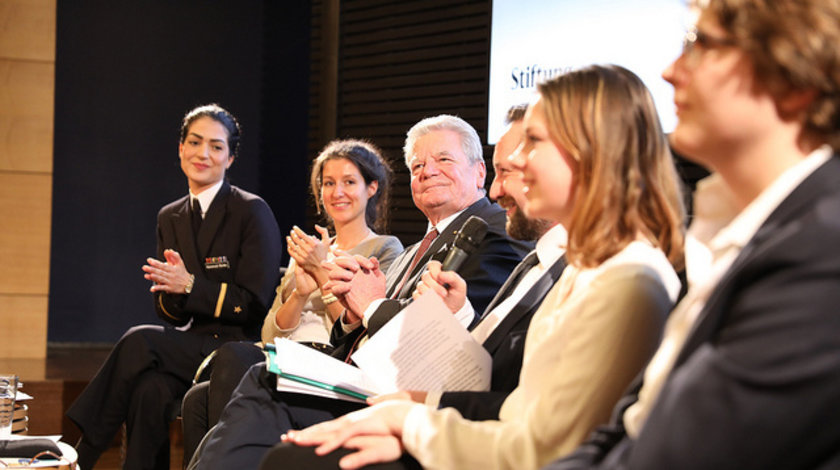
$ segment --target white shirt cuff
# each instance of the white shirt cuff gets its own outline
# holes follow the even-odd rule
[[[365,327],[367,327],[369,321],[373,314],[385,300],[389,300],[386,298],[380,298],[382,299],[377,299],[371,302],[365,310],[362,315],[362,320],[361,320]]]
[[[472,322],[475,317],[475,311],[468,298],[467,297],[465,304],[454,314],[456,319],[466,328],[468,328]]]

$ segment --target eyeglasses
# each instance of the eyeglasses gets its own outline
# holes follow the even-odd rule
[[[727,47],[733,47],[737,45],[736,41],[731,38],[720,38],[709,35],[695,28],[687,32],[683,40],[683,50],[682,55],[688,60],[695,61],[699,56],[702,51],[711,49]]]

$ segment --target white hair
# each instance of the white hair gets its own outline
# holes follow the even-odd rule
[[[468,123],[459,117],[446,114],[425,118],[417,123],[408,131],[403,149],[406,166],[410,169],[410,161],[414,154],[414,147],[418,139],[427,134],[433,131],[442,130],[449,130],[457,133],[460,137],[462,150],[471,163],[483,162],[483,152],[480,139],[475,129]]]

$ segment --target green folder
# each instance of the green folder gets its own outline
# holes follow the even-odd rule
[[[280,370],[275,361],[276,352],[270,343],[266,349],[268,356],[268,370],[280,377],[300,383],[337,393],[365,401],[370,396],[342,387],[326,383],[302,376],[287,373]]]

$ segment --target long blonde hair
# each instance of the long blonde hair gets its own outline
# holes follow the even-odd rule
[[[555,145],[565,150],[576,162],[574,195],[575,205],[570,221],[567,255],[569,262],[586,267],[596,266],[617,253],[641,234],[664,252],[675,267],[681,268],[683,260],[684,220],[685,215],[680,184],[671,154],[650,94],[640,79],[630,71],[618,66],[609,65],[587,67],[558,76],[538,86],[550,135]]]

